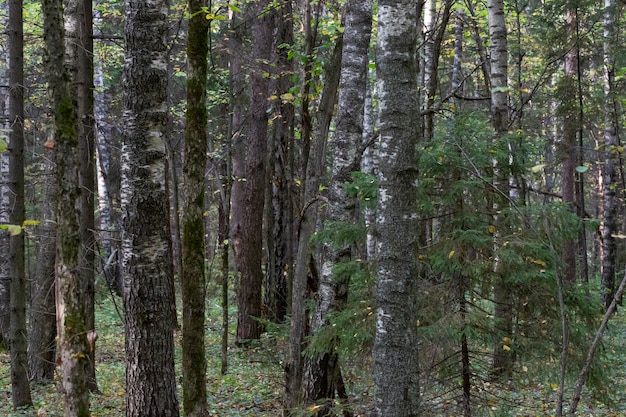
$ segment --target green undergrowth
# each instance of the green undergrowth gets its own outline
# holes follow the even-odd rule
[[[281,402],[283,387],[283,363],[286,350],[286,326],[271,327],[263,339],[244,348],[236,347],[230,342],[228,374],[221,375],[220,343],[221,309],[217,301],[207,301],[207,405],[210,417],[277,417],[282,415]],[[552,371],[540,375],[525,371],[526,365],[518,364],[512,383],[492,383],[478,377],[473,387],[472,415],[476,417],[523,416],[551,416],[555,414],[558,383]],[[91,397],[92,416],[123,416],[125,409],[125,381],[123,332],[122,321],[109,297],[103,297],[97,304],[98,341],[97,346],[97,373],[100,392]],[[594,417],[626,416],[626,318],[621,308],[611,322],[605,336],[601,366],[610,376],[611,385],[592,397],[588,391],[584,391],[577,415]],[[0,356],[0,416],[15,417],[62,417],[62,404],[55,384],[32,386],[34,407],[17,411],[12,409],[9,357],[4,351]],[[356,417],[373,416],[373,387],[370,359],[363,354],[344,359],[343,376]],[[423,396],[424,416],[462,416],[459,403],[445,398],[445,393],[437,394],[437,384],[422,384],[429,389]],[[180,332],[176,331],[177,371],[180,391],[181,374],[180,367]],[[231,312],[231,342],[234,338],[236,311]],[[565,396],[567,411],[573,385],[570,380]],[[558,363],[545,363],[546,369],[558,369]],[[305,410],[304,415],[314,414]]]

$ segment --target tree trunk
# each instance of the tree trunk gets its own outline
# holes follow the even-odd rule
[[[291,317],[287,359],[285,366],[285,392],[283,404],[287,413],[301,405],[303,400],[302,384],[303,380],[303,363],[302,353],[304,349],[305,335],[305,330],[307,326],[306,299],[309,262],[311,251],[309,241],[315,230],[317,219],[317,209],[320,201],[318,194],[324,167],[324,158],[327,139],[339,82],[342,51],[342,36],[337,41],[330,61],[324,72],[326,77],[317,114],[317,127],[311,145],[305,176],[303,208],[300,214],[298,244],[292,288]]]
[[[565,57],[565,72],[563,78],[560,82],[560,105],[559,112],[562,118],[562,127],[560,149],[563,167],[562,188],[562,201],[575,213],[575,167],[577,163],[577,150],[576,139],[580,121],[578,117],[578,94],[577,89],[578,57],[577,24],[577,9],[572,0],[568,0],[566,4],[566,15],[567,37],[566,44],[570,48]],[[572,238],[565,242],[562,249],[562,261],[564,265],[564,276],[566,282],[575,282],[577,277],[576,258],[576,240]]]
[[[204,226],[205,180],[207,145],[207,115],[206,104],[208,40],[209,21],[206,17],[207,4],[206,0],[189,0],[188,6],[190,11],[187,45],[187,101],[185,135],[185,147],[183,169],[184,191],[182,273],[181,277],[183,320],[182,347],[183,361],[183,405],[186,416],[201,417],[206,416],[206,367],[204,334],[205,312],[205,269]]]
[[[77,118],[69,87],[69,77],[64,67],[65,54],[62,5],[60,0],[45,0],[42,5],[44,17],[44,36],[48,58],[48,84],[51,91],[55,127],[54,146],[56,152],[57,212],[56,297],[58,342],[57,361],[61,367],[61,390],[63,398],[65,416],[89,416],[89,391],[87,386],[88,356],[89,352],[87,341],[87,320],[85,309],[84,287],[79,273],[81,240],[79,211],[81,195],[79,184],[79,171]]]
[[[55,361],[56,329],[55,321],[56,313],[54,292],[55,278],[56,214],[56,203],[54,171],[54,150],[46,149],[43,156],[46,160],[41,219],[40,224],[36,226],[36,231],[38,237],[35,274],[30,286],[30,294],[31,298],[28,337],[29,373],[33,382],[51,382],[54,378]]]
[[[488,13],[491,60],[491,70],[490,74],[491,82],[491,120],[494,133],[494,142],[505,140],[505,136],[508,130],[508,56],[507,35],[503,0],[490,0],[487,5]],[[499,272],[501,267],[497,259],[494,268],[496,272],[496,281],[494,285],[494,326],[495,334],[493,358],[493,374],[498,377],[511,369],[513,360],[513,351],[503,349],[503,339],[512,339],[513,309],[511,284],[507,282],[506,276]],[[499,160],[495,165],[494,175],[496,188],[504,195],[508,196],[509,169]],[[497,197],[493,208],[495,212],[501,211],[509,203],[501,198]],[[500,216],[495,215],[494,224],[506,224]]]
[[[0,349],[8,349],[8,341],[10,337],[10,283],[11,283],[9,254],[10,250],[10,235],[8,230],[0,229]],[[10,56],[7,50],[3,50],[4,54],[0,63],[0,104],[1,130],[0,137],[3,145],[7,143],[6,132],[10,130],[9,113],[9,62]],[[9,218],[11,209],[10,192],[8,187],[9,173],[9,156],[7,152],[1,152],[0,157],[0,224],[10,224]],[[0,6],[0,21],[3,27],[8,27],[8,2],[2,2]]]
[[[377,306],[376,329],[373,352],[374,370],[375,404],[377,415],[383,417],[398,417],[417,416],[420,397],[417,346],[417,317],[418,247],[419,231],[417,197],[417,144],[419,140],[419,128],[414,116],[419,112],[419,100],[416,79],[417,69],[416,52],[417,30],[414,1],[409,0],[381,0],[379,4],[379,29],[376,54],[380,115],[380,124],[378,212],[376,218],[376,228],[378,235],[378,260],[376,302]]]
[[[351,172],[358,171],[360,166],[360,155],[358,151],[362,140],[364,108],[369,59],[368,54],[372,20],[372,3],[368,0],[350,0],[346,5],[345,30],[343,36],[343,46],[336,129],[329,143],[329,147],[333,149],[333,159],[326,212],[327,227],[335,227],[337,223],[354,224],[357,220],[357,202],[355,198],[348,196],[344,184],[352,182]],[[342,242],[340,248],[335,247],[340,242],[324,242],[322,250],[322,264],[319,287],[316,296],[316,307],[311,329],[313,333],[326,324],[328,312],[340,311],[347,300],[350,276],[337,276],[333,269],[338,263],[351,261],[357,254],[352,253],[353,242]],[[304,389],[305,402],[313,403],[324,398],[333,399],[339,387],[335,385],[339,380],[334,377],[340,373],[338,356],[334,347],[338,346],[339,340],[335,340],[330,350],[316,355],[306,360]]]
[[[277,36],[274,47],[276,56],[275,92],[273,92],[275,113],[272,129],[271,182],[271,210],[270,210],[272,229],[267,231],[272,244],[267,244],[270,250],[265,291],[265,305],[269,319],[281,324],[287,315],[288,303],[288,277],[293,266],[293,214],[292,185],[294,141],[294,100],[290,98],[290,90],[293,85],[291,79],[294,69],[293,61],[289,57],[289,50],[279,45],[294,45],[293,28],[293,16],[291,0],[282,0],[278,9],[277,20]]]
[[[272,13],[263,12],[270,2],[266,0],[260,0],[250,4],[253,21],[253,34],[254,44],[251,59],[256,65],[249,74],[250,82],[250,105],[247,119],[248,127],[246,132],[240,131],[233,145],[233,175],[234,173],[231,231],[234,251],[240,276],[238,303],[237,343],[260,338],[261,328],[257,319],[261,317],[262,303],[261,293],[263,278],[261,267],[263,252],[262,242],[263,238],[263,218],[266,171],[268,115],[267,110],[269,94],[269,79],[262,75],[268,71],[267,66],[270,56],[274,23],[274,17]]]
[[[9,0],[9,25],[8,29],[9,49],[9,85],[10,89],[9,106],[9,120],[11,127],[9,134],[9,186],[12,211],[10,217],[10,223],[21,227],[25,221],[24,166],[24,76],[23,72],[24,46],[22,9],[23,5],[22,0]],[[10,240],[10,274],[11,278],[10,293],[10,336],[9,345],[11,356],[11,375],[12,397],[14,408],[28,405],[32,405],[28,373],[26,327],[25,254],[25,234],[22,230],[19,234],[12,233]]]
[[[64,11],[67,17],[66,32],[66,54],[68,58],[66,66],[69,70],[71,95],[76,99],[79,170],[79,180],[81,195],[79,220],[81,240],[79,259],[82,290],[84,298],[89,341],[88,366],[88,388],[92,391],[98,391],[95,373],[95,312],[94,308],[95,298],[95,216],[94,212],[95,178],[94,102],[92,5],[90,0],[64,0]]]
[[[615,23],[616,9],[614,0],[605,0],[604,29],[604,91],[605,95],[604,114],[605,125],[604,130],[604,167],[602,172],[603,210],[601,261],[602,300],[604,307],[608,308],[613,299],[615,287],[615,280],[617,257],[617,248],[615,235],[618,231],[616,199],[619,186],[616,166],[619,162],[619,152],[617,148],[619,144],[617,134],[617,106],[614,87],[615,69]]]
[[[167,22],[168,10],[166,1],[144,2],[126,1],[125,60],[123,79],[124,128],[122,154],[122,205],[123,209],[122,256],[124,291],[126,365],[126,417],[170,417],[179,415],[174,367],[174,356],[172,304],[174,296],[171,285],[170,267],[168,195],[165,184],[167,166],[164,137],[166,116],[167,60]]]

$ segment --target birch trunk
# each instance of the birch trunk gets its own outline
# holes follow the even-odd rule
[[[299,224],[298,251],[296,256],[292,289],[290,330],[287,360],[285,366],[285,384],[284,407],[288,414],[303,403],[303,363],[302,353],[305,347],[306,328],[308,327],[306,308],[308,267],[311,254],[310,240],[315,230],[317,219],[317,211],[320,201],[318,193],[324,166],[324,155],[338,87],[342,50],[342,37],[337,40],[330,62],[324,71],[327,77],[320,100],[316,126],[307,163],[304,190],[304,206],[300,215]]]
[[[351,0],[346,3],[345,30],[343,36],[343,46],[336,129],[329,142],[329,147],[333,149],[333,158],[325,220],[330,227],[337,223],[352,224],[357,221],[357,200],[348,196],[344,184],[352,181],[350,173],[359,170],[361,157],[358,151],[363,135],[364,104],[367,81],[369,43],[372,24],[372,3],[368,0]],[[326,324],[328,312],[341,310],[347,300],[349,280],[349,276],[337,276],[333,270],[338,263],[349,261],[359,254],[352,254],[352,246],[349,242],[343,243],[341,248],[336,248],[336,242],[324,242],[322,249],[322,265],[319,286],[316,298],[316,306],[311,328],[313,333]],[[335,349],[340,341],[335,340],[328,351],[320,353],[306,360],[304,389],[305,402],[313,403],[324,398],[333,399],[339,390],[344,390],[339,385],[341,380],[338,356]]]
[[[178,417],[179,409],[176,393],[176,379],[174,369],[174,355],[173,328],[175,323],[172,306],[174,297],[171,284],[170,268],[168,195],[165,183],[167,164],[165,149],[166,93],[167,85],[167,26],[168,6],[165,0],[135,2],[128,0],[126,4],[125,43],[125,59],[123,81],[124,128],[122,154],[122,203],[124,222],[122,234],[122,271],[124,286],[126,369],[126,417]]]
[[[380,135],[378,173],[379,186],[376,225],[378,236],[377,259],[378,263],[376,301],[377,305],[376,328],[373,352],[374,370],[375,404],[377,415],[383,417],[398,417],[417,416],[420,397],[417,344],[417,285],[419,276],[418,255],[419,229],[417,199],[417,144],[420,138],[415,116],[419,111],[419,102],[416,78],[417,70],[416,52],[417,32],[414,1],[409,0],[379,0],[378,24],[379,28],[376,53],[380,117]]]

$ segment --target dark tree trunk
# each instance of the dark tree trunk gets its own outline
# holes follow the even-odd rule
[[[9,106],[9,119],[11,126],[9,134],[9,186],[12,210],[10,218],[10,223],[21,227],[25,221],[24,182],[24,78],[23,74],[24,42],[23,35],[22,0],[9,0],[9,85],[10,89]],[[32,405],[28,373],[26,325],[25,256],[25,234],[22,230],[19,234],[12,234],[10,241],[10,273],[11,277],[10,294],[10,334],[9,345],[11,356],[11,375],[12,397],[14,408],[28,405]]]
[[[288,278],[293,268],[293,212],[292,185],[294,141],[294,103],[289,92],[293,85],[291,78],[294,70],[293,63],[289,58],[289,50],[280,46],[294,44],[293,27],[293,16],[291,0],[282,0],[278,8],[277,19],[277,36],[274,42],[276,61],[276,70],[273,96],[274,120],[272,124],[271,140],[270,187],[271,203],[267,214],[272,217],[268,223],[272,226],[268,233],[269,248],[267,277],[265,288],[265,306],[268,318],[276,323],[282,323],[287,315],[288,303]]]
[[[166,116],[167,64],[167,22],[168,10],[166,1],[144,2],[126,1],[125,60],[123,82],[124,128],[122,154],[122,206],[123,210],[122,253],[124,292],[126,366],[126,417],[175,417],[179,415],[174,367],[174,354],[173,329],[174,325],[169,243],[170,239],[168,203],[168,194],[165,184],[167,165],[164,140]]]
[[[56,334],[56,313],[54,289],[55,282],[56,212],[55,214],[56,203],[54,171],[54,150],[46,149],[44,155],[46,161],[41,220],[36,229],[38,237],[35,274],[30,286],[30,295],[31,299],[28,335],[29,373],[33,382],[50,382],[54,379]]]
[[[95,139],[94,104],[92,5],[90,0],[65,0],[65,14],[69,17],[66,26],[66,52],[68,59],[66,65],[69,69],[71,94],[76,99],[79,168],[79,181],[81,194],[80,207],[80,229],[81,243],[79,256],[82,291],[84,298],[89,343],[88,364],[88,388],[92,391],[98,391],[95,372],[95,312],[94,308],[95,298],[95,226],[94,199],[96,186],[95,181]]]
[[[188,6],[190,14],[187,44],[187,101],[185,135],[185,147],[183,168],[184,190],[182,273],[181,277],[183,320],[182,347],[183,361],[183,405],[186,417],[204,417],[206,413],[206,367],[204,334],[205,312],[205,231],[204,227],[205,181],[207,146],[207,115],[206,104],[208,41],[209,21],[206,17],[207,0],[189,0]]]
[[[238,318],[236,339],[238,343],[260,338],[261,328],[258,320],[261,316],[262,308],[261,290],[263,281],[263,274],[261,268],[263,253],[262,243],[263,239],[263,214],[264,210],[267,148],[269,79],[263,75],[268,69],[268,65],[272,43],[273,28],[275,23],[273,14],[264,12],[269,3],[267,0],[261,0],[246,6],[252,8],[254,46],[250,61],[256,63],[249,74],[250,82],[250,103],[246,130],[235,136],[233,147],[233,173],[234,177],[233,192],[231,233],[240,279],[238,295]]]

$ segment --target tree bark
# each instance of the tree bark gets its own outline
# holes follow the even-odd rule
[[[363,135],[364,108],[369,59],[368,54],[372,20],[372,2],[368,0],[349,0],[346,5],[341,72],[339,86],[338,109],[335,133],[329,142],[329,147],[333,149],[333,158],[325,221],[329,228],[338,223],[353,224],[357,221],[357,202],[355,198],[348,196],[344,184],[352,182],[351,172],[359,170],[361,157],[358,151]],[[337,276],[333,269],[339,263],[348,262],[359,254],[352,254],[354,242],[342,242],[340,248],[335,247],[340,242],[324,242],[322,249],[322,265],[319,286],[316,296],[316,307],[311,328],[313,333],[326,324],[328,312],[340,311],[347,300],[350,276]],[[329,350],[307,359],[305,366],[305,375],[304,390],[305,402],[313,403],[324,398],[334,398],[338,388],[336,375],[340,374],[338,354],[335,352],[340,340],[335,340]]]
[[[563,175],[562,180],[562,202],[569,207],[572,212],[576,212],[575,201],[575,167],[577,163],[577,150],[576,139],[580,121],[578,117],[579,111],[577,85],[578,62],[577,17],[577,7],[572,0],[567,0],[566,5],[566,23],[567,35],[566,44],[570,48],[565,57],[565,72],[559,86],[561,99],[559,110],[562,119],[561,132],[561,140],[559,150],[561,154]],[[577,278],[576,257],[577,253],[576,246],[576,240],[572,238],[564,242],[562,250],[562,261],[564,265],[564,277],[567,282],[575,282]]]
[[[88,388],[92,391],[98,391],[95,372],[95,281],[95,215],[94,211],[95,179],[95,141],[94,102],[92,5],[90,0],[64,0],[64,12],[67,17],[65,26],[66,34],[66,65],[70,74],[70,91],[76,102],[78,143],[80,199],[80,218],[79,223],[81,239],[80,254],[79,254],[81,282],[85,305],[86,323],[89,339],[94,341],[89,343],[88,364]]]
[[[293,218],[293,180],[294,124],[295,113],[294,104],[290,91],[293,85],[291,78],[294,71],[293,61],[289,57],[289,50],[281,45],[294,45],[293,24],[293,16],[291,0],[282,0],[277,11],[277,34],[274,47],[276,62],[275,84],[273,93],[274,119],[272,126],[272,150],[270,167],[271,207],[268,215],[272,215],[271,228],[268,232],[269,247],[267,276],[265,290],[265,306],[269,319],[281,324],[287,315],[288,305],[288,279],[293,268],[294,247]]]
[[[504,141],[508,130],[508,49],[504,5],[503,0],[491,0],[487,3],[488,13],[490,45],[491,112],[491,120],[494,133],[494,142]],[[513,310],[512,291],[505,275],[500,272],[501,264],[496,260],[495,268],[496,274],[496,281],[494,285],[494,329],[493,374],[498,377],[512,369],[513,355],[512,351],[503,349],[503,338],[512,339]],[[504,195],[508,195],[509,169],[499,160],[495,165],[494,175],[496,188]],[[495,198],[493,208],[495,212],[501,211],[509,203],[501,198]],[[500,216],[494,215],[494,224],[506,224]],[[496,241],[498,237],[496,232]]]
[[[9,25],[8,29],[9,49],[9,119],[11,127],[9,134],[9,186],[12,211],[10,217],[10,223],[21,227],[25,221],[24,162],[24,50],[22,5],[22,0],[9,0]],[[26,326],[25,253],[25,235],[23,231],[18,234],[12,234],[10,241],[10,274],[11,278],[10,293],[10,334],[9,347],[11,355],[11,375],[12,397],[14,408],[28,405],[32,405],[28,374]]]
[[[377,415],[383,417],[398,417],[417,416],[419,403],[419,382],[417,340],[417,312],[418,252],[419,229],[417,199],[417,144],[419,140],[419,127],[414,118],[419,111],[419,100],[416,80],[417,68],[416,52],[417,30],[414,1],[408,0],[379,0],[378,24],[379,28],[376,53],[380,116],[380,136],[378,172],[379,183],[376,228],[378,234],[376,311],[376,329],[373,352],[374,370],[375,404]]]
[[[330,61],[325,70],[326,77],[317,114],[317,127],[311,145],[306,171],[304,190],[304,203],[299,220],[298,251],[296,255],[293,281],[292,285],[291,316],[288,351],[285,367],[285,391],[283,404],[287,413],[300,406],[303,400],[303,363],[302,353],[305,347],[305,330],[307,325],[306,301],[308,268],[311,251],[310,240],[315,230],[317,219],[317,211],[320,201],[318,193],[324,166],[324,156],[340,75],[340,70],[342,51],[342,36],[337,41]]]
[[[122,154],[122,203],[124,223],[122,234],[122,271],[124,286],[126,369],[126,417],[175,417],[179,415],[174,367],[173,316],[169,239],[168,193],[165,184],[167,165],[164,140],[166,115],[167,63],[167,26],[168,6],[166,0],[150,2],[126,1],[125,46],[125,61],[123,79],[124,128]]]
[[[206,0],[189,0],[188,5],[190,14],[187,44],[187,101],[185,135],[185,147],[183,167],[184,195],[182,253],[182,273],[181,277],[183,320],[182,345],[183,363],[183,404],[185,415],[195,417],[206,417],[206,367],[204,334],[205,314],[205,236],[204,219],[206,157],[207,153],[207,114],[206,105],[208,41],[209,27],[210,23],[206,16],[208,4]]]
[[[263,75],[268,69],[274,24],[274,15],[263,10],[270,4],[268,0],[259,0],[248,5],[252,10],[254,44],[251,59],[255,64],[249,75],[250,83],[250,99],[249,114],[247,118],[248,128],[237,136],[233,145],[233,172],[235,179],[233,183],[232,206],[233,214],[231,228],[233,246],[240,278],[238,302],[237,344],[260,338],[261,326],[257,319],[261,317],[262,305],[261,291],[263,280],[263,273],[261,269],[263,253],[263,218],[266,171],[268,115],[267,110],[269,94],[269,79]]]
[[[85,311],[85,299],[79,270],[81,238],[80,229],[80,200],[77,120],[75,106],[70,93],[69,76],[64,67],[65,54],[62,4],[60,0],[45,0],[42,5],[44,17],[44,37],[48,59],[48,84],[51,92],[54,117],[55,134],[57,197],[57,212],[56,297],[58,342],[57,349],[57,362],[61,367],[61,388],[63,399],[65,416],[89,416],[89,391],[87,387],[88,356],[87,331],[87,319]]]
[[[56,200],[54,172],[55,168],[54,163],[55,154],[53,150],[46,149],[43,156],[46,160],[44,176],[42,211],[40,222],[36,227],[36,233],[38,237],[35,274],[30,284],[30,293],[31,297],[28,336],[29,374],[33,382],[51,382],[54,378],[56,343],[56,327],[55,322],[56,312],[54,291],[55,279],[56,215]]]
[[[614,235],[618,233],[617,210],[616,200],[619,188],[617,166],[619,159],[617,128],[617,106],[615,94],[615,26],[616,6],[614,0],[605,0],[604,29],[604,91],[605,95],[604,108],[604,165],[602,173],[602,187],[603,197],[602,206],[603,212],[601,258],[601,282],[602,300],[604,307],[608,308],[614,297],[617,254],[617,243]]]

